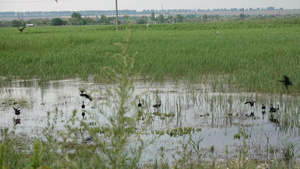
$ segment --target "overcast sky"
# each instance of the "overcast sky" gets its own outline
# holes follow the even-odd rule
[[[121,9],[141,10],[148,9],[161,9],[163,6],[163,9],[203,9],[226,8],[258,8],[265,8],[271,6],[276,8],[293,9],[300,9],[300,0],[118,0],[118,8]],[[92,10],[115,10],[115,0],[58,0],[58,4],[53,0],[0,0],[0,12],[9,11],[17,11],[21,12],[28,11],[69,11]]]

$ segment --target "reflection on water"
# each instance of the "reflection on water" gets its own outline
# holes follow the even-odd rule
[[[137,82],[135,88],[135,94],[139,95],[145,92],[143,96],[139,98],[136,104],[141,103],[139,108],[144,113],[137,127],[143,126],[143,118],[148,118],[145,116],[151,116],[153,119],[151,126],[146,130],[147,134],[143,135],[143,139],[150,139],[153,135],[154,131],[161,131],[165,133],[167,129],[171,129],[179,127],[189,127],[202,130],[194,130],[191,135],[193,140],[198,140],[204,137],[200,147],[207,151],[213,146],[214,148],[213,156],[219,159],[221,158],[236,157],[237,153],[243,145],[242,140],[233,137],[242,130],[248,135],[246,142],[249,147],[249,153],[252,158],[268,159],[276,157],[281,154],[285,147],[289,143],[293,143],[296,148],[295,157],[299,156],[299,151],[300,145],[298,145],[300,131],[298,106],[300,101],[299,96],[295,97],[287,95],[276,95],[252,93],[242,93],[226,92],[222,93],[212,92],[209,85],[199,85],[189,86],[182,84],[167,82],[163,84],[154,84],[153,87],[148,89],[149,84],[144,82]],[[72,115],[73,110],[78,111],[77,116],[85,120],[94,126],[100,126],[106,123],[105,117],[97,116],[100,110],[105,114],[109,114],[107,107],[99,104],[105,100],[105,86],[88,82],[83,82],[78,79],[67,80],[51,81],[41,86],[34,80],[28,82],[20,81],[14,81],[10,85],[0,89],[1,98],[0,103],[0,120],[1,128],[5,127],[11,129],[15,127],[16,133],[21,133],[29,135],[31,137],[37,137],[41,136],[43,129],[47,124],[48,112],[51,118],[57,117],[58,119],[55,126],[57,130],[63,130],[64,126]],[[160,148],[163,147],[165,152],[171,152],[165,154],[165,159],[172,160],[172,155],[181,149],[180,141],[189,137],[178,136],[172,137],[168,134],[164,134],[144,151],[141,162],[151,162],[160,152]],[[80,97],[81,92],[78,89],[86,89],[86,93],[91,95],[95,99],[91,100],[85,97]],[[279,105],[279,110],[271,115],[269,112],[271,105]],[[17,118],[12,107],[18,108],[22,112]],[[244,103],[251,100],[256,100],[253,106]],[[161,100],[161,106],[157,108],[152,106],[158,104],[157,100]],[[271,153],[266,150],[271,149],[277,150]]]

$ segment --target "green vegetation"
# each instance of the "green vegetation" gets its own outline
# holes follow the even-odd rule
[[[298,91],[300,87],[299,70],[299,39],[300,31],[298,18],[285,20],[254,21],[204,24],[200,23],[164,25],[150,25],[147,29],[144,24],[131,27],[134,32],[129,38],[125,35],[125,42],[123,35],[129,33],[121,26],[118,32],[114,31],[114,27],[109,26],[71,27],[34,27],[23,33],[11,28],[0,28],[1,35],[0,74],[3,78],[2,84],[16,78],[24,79],[37,78],[42,82],[53,78],[58,79],[79,77],[86,79],[91,75],[97,75],[97,79],[116,85],[106,89],[107,97],[103,104],[108,107],[107,113],[100,109],[96,117],[105,117],[107,123],[101,128],[95,127],[77,117],[75,110],[66,123],[66,131],[57,131],[54,127],[59,119],[58,110],[48,115],[47,127],[44,129],[42,137],[33,141],[1,127],[0,158],[0,168],[137,168],[143,150],[158,137],[165,134],[172,136],[184,136],[181,148],[172,156],[174,163],[170,164],[163,161],[165,152],[161,147],[161,161],[150,164],[149,168],[207,168],[258,168],[258,166],[273,168],[285,168],[289,165],[298,167],[299,163],[294,165],[294,144],[285,143],[286,154],[285,159],[277,159],[276,163],[271,160],[261,162],[248,160],[249,144],[245,141],[251,135],[240,128],[239,133],[233,136],[239,138],[243,147],[239,148],[238,159],[228,159],[226,163],[218,163],[213,156],[216,147],[211,146],[209,150],[212,162],[204,162],[204,158],[207,154],[201,147],[202,138],[192,140],[191,132],[201,132],[201,128],[182,127],[153,131],[153,140],[146,142],[142,139],[143,135],[151,121],[150,117],[138,111],[136,106],[137,100],[142,96],[134,96],[134,85],[137,77],[152,78],[162,81],[170,77],[176,80],[184,80],[194,83],[204,83],[213,84],[214,90],[222,90],[223,83],[228,84],[237,90],[273,92],[285,92],[285,88],[277,81],[284,74],[292,78],[293,85],[289,91]],[[180,100],[177,109],[176,113],[161,113],[157,112],[152,115],[168,118],[181,116]],[[145,119],[142,126],[137,125],[141,117]],[[16,100],[7,100],[5,104],[14,104]],[[187,142],[184,135],[191,135]],[[212,107],[217,100],[211,100]],[[80,128],[76,126],[79,122]]]
[[[143,70],[142,76],[149,76],[162,81],[167,77],[175,79],[184,79],[196,82],[213,83],[217,91],[221,83],[232,85],[248,91],[277,92],[285,92],[285,88],[277,81],[284,75],[290,76],[293,83],[292,91],[299,91],[300,85],[299,66],[300,62],[299,55],[300,17],[291,19],[278,19],[262,21],[248,21],[221,23],[202,23],[149,25],[148,29],[143,25],[136,25],[132,26],[134,33],[132,37],[134,44],[133,50],[139,53],[134,65],[135,71]],[[121,41],[126,26],[122,25],[117,33],[114,26],[51,27],[32,27],[21,33],[15,28],[1,28],[0,57],[0,75],[8,79],[19,78],[23,79],[34,78],[45,80],[52,78],[58,79],[79,77],[86,78],[90,75],[102,73],[98,67],[110,66],[115,68],[116,62],[104,53],[109,52],[115,53],[119,50],[112,47],[114,43]]]

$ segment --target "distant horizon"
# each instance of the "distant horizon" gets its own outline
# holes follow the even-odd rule
[[[84,11],[115,11],[115,9],[111,9],[107,10],[65,10],[55,11],[57,10],[51,11],[52,10],[46,11],[40,11],[42,10],[38,11],[0,11],[1,12],[57,12],[72,11],[76,12],[79,11],[77,12]],[[128,9],[118,9],[118,11],[127,10],[135,11],[140,12],[146,10],[146,11],[149,10],[151,11],[152,10],[158,11],[163,10],[161,9],[146,9],[142,10]],[[204,9],[198,8],[201,10],[208,10],[212,12],[213,12],[214,9],[225,9],[229,10],[232,9],[236,9],[234,8],[220,8],[208,9]],[[168,11],[169,10],[199,10],[197,9],[187,9],[179,8],[175,8],[173,9],[162,9]],[[284,8],[281,10],[300,10],[300,8],[288,9]],[[280,8],[276,8],[273,10],[280,10]],[[265,8],[259,8],[265,10],[267,9]],[[251,8],[255,10],[258,8]],[[246,9],[251,9],[249,8],[243,8]],[[238,10],[242,8],[237,8]],[[272,7],[271,5],[270,7]]]
[[[118,0],[118,10],[134,10],[138,11],[149,10],[159,10],[188,9],[200,9],[204,10],[223,9],[228,9],[235,8],[239,9],[244,8],[246,9],[251,8],[255,9],[260,8],[274,7],[276,9],[282,8],[288,10],[296,9],[300,9],[300,0],[287,0],[283,1],[275,0],[184,0],[186,1],[178,0],[121,0],[123,1]],[[38,12],[61,11],[102,11],[115,10],[115,1],[109,0],[58,0],[58,4],[53,0],[0,0],[0,12]]]

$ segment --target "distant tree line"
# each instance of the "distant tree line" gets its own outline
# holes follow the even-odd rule
[[[152,12],[161,14],[167,12],[172,13],[183,14],[181,13],[199,12],[220,11],[238,11],[242,10],[247,11],[253,11],[274,10],[283,10],[285,9],[281,8],[276,9],[275,7],[269,6],[271,7],[263,8],[226,8],[206,9],[164,9],[154,10],[156,9],[144,10],[140,11],[134,10],[119,10],[119,15],[141,15],[146,14],[148,15],[152,13]],[[114,15],[116,11],[112,10],[89,10],[85,11],[50,11],[44,12],[42,11],[24,12],[23,13],[25,17],[45,17],[66,16],[70,16],[73,12],[77,12],[84,16],[88,16],[103,15],[101,14],[108,15]],[[5,17],[14,17],[19,12],[0,12],[0,16]]]
[[[213,22],[217,21],[220,22],[234,20],[257,19],[264,19],[276,17],[299,17],[299,14],[289,15],[262,15],[254,16],[242,14],[235,16],[206,15],[208,14],[200,15],[193,14],[183,15],[179,14],[175,15],[163,14],[156,15],[153,11],[150,15],[132,16],[128,16],[124,15],[123,17],[119,17],[119,24],[126,24],[129,19],[132,24],[156,24],[169,23],[192,22]],[[46,18],[32,19],[24,21],[25,20],[17,20],[17,19],[10,21],[0,21],[0,27],[18,27],[23,26],[27,23],[35,24],[33,26],[48,26],[53,25],[51,26],[74,25],[115,25],[115,17],[109,17],[103,14],[99,16],[93,17],[83,17],[79,12],[73,12],[69,18],[52,18],[54,19]]]

